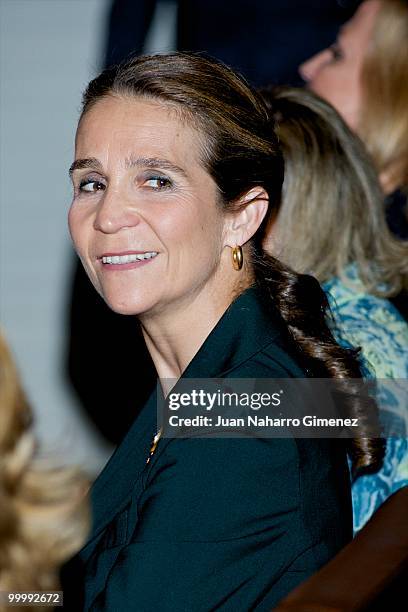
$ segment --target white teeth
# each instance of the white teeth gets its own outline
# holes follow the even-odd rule
[[[147,253],[135,254],[131,254],[120,256],[106,256],[102,257],[102,262],[105,264],[124,264],[134,262],[140,260],[149,259],[155,257],[157,254],[157,252],[145,252]]]

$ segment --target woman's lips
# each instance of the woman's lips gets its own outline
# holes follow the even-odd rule
[[[113,253],[105,253],[98,258],[104,270],[114,271],[119,270],[127,270],[143,266],[150,262],[157,257],[158,252],[154,251],[127,251],[129,252]]]

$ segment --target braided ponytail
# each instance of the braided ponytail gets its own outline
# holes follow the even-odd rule
[[[359,423],[364,423],[368,414],[377,414],[377,408],[374,399],[361,396],[361,387],[355,379],[361,379],[361,372],[358,359],[359,349],[346,348],[339,345],[334,338],[327,323],[330,309],[326,295],[315,278],[305,274],[298,274],[259,247],[257,252],[252,255],[253,267],[257,284],[263,288],[287,325],[288,330],[303,366],[310,376],[320,378],[347,379],[347,397],[348,418],[359,418]],[[366,470],[375,471],[380,467],[384,454],[385,445],[381,438],[360,437],[351,439],[348,450],[352,463],[352,470],[354,478]]]

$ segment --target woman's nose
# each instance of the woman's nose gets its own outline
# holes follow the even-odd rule
[[[135,205],[128,201],[125,196],[119,193],[106,191],[103,197],[99,202],[94,222],[94,228],[99,231],[108,234],[116,233],[122,229],[138,225],[140,221],[140,216],[136,209]]]
[[[315,77],[319,70],[327,61],[330,57],[330,52],[327,48],[313,56],[309,59],[300,65],[298,69],[301,76],[305,82],[310,82]]]

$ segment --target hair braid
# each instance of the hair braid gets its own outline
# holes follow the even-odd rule
[[[377,405],[372,397],[361,396],[361,385],[358,381],[362,377],[358,358],[360,349],[346,348],[339,345],[333,336],[327,323],[327,318],[332,316],[326,295],[315,278],[305,274],[298,274],[264,251],[259,250],[252,257],[257,284],[264,288],[285,322],[302,364],[309,375],[318,378],[330,378],[340,380],[347,380],[347,416],[359,419],[360,424],[367,422],[367,415],[377,414]],[[351,438],[348,449],[353,467],[353,476],[357,476],[363,471],[379,469],[384,455],[385,444],[383,439],[374,437],[361,438]]]

